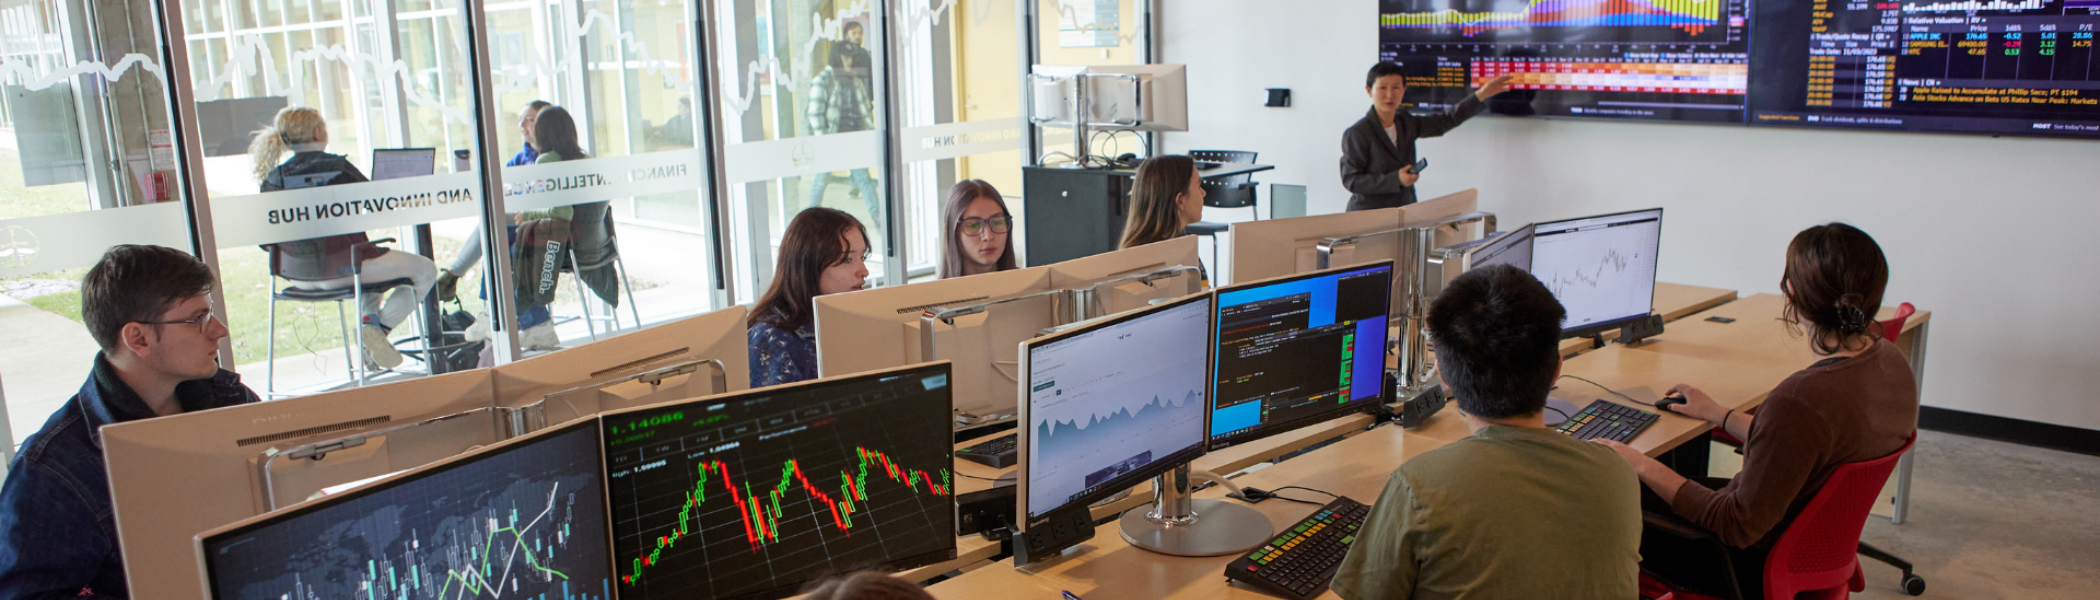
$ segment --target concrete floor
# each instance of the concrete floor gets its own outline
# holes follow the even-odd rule
[[[1918,442],[1909,521],[1897,526],[1882,518],[1869,518],[1862,540],[1916,563],[1916,572],[1929,583],[1924,598],[1995,599],[2087,599],[2100,597],[2100,458],[1928,431],[1923,431]],[[1868,589],[1853,597],[1867,599],[1910,598],[1895,588],[1901,576],[1896,569],[1871,560],[1863,561]]]

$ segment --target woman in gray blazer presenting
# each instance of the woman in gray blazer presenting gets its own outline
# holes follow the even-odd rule
[[[1486,108],[1484,101],[1507,90],[1512,76],[1504,75],[1486,81],[1481,88],[1443,114],[1419,116],[1399,110],[1406,88],[1402,68],[1397,64],[1388,61],[1375,64],[1367,75],[1366,90],[1374,104],[1367,115],[1344,132],[1340,168],[1343,184],[1352,194],[1347,207],[1350,211],[1396,207],[1414,203],[1417,199],[1414,186],[1420,175],[1412,168],[1417,159],[1414,142],[1420,138],[1440,136]]]

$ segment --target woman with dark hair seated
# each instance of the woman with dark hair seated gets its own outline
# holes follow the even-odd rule
[[[1728,547],[1744,598],[1762,598],[1762,573],[1771,546],[1839,465],[1882,458],[1902,448],[1914,434],[1919,399],[1912,369],[1898,349],[1884,340],[1876,315],[1888,280],[1887,262],[1879,246],[1868,234],[1847,224],[1833,223],[1810,228],[1798,234],[1788,246],[1781,288],[1788,302],[1783,318],[1792,326],[1806,330],[1806,344],[1821,359],[1777,385],[1755,415],[1722,407],[1701,390],[1684,383],[1670,389],[1687,400],[1668,409],[1683,415],[1706,420],[1744,442],[1744,468],[1733,480],[1692,481],[1642,453],[1617,442],[1604,442],[1628,460],[1653,496],[1646,497],[1650,511],[1671,513],[1710,532]],[[1644,533],[1641,551],[1643,569],[1673,584],[1711,595],[1732,596],[1719,563],[1702,559],[1712,555],[1703,542],[1690,542],[1651,526]]]
[[[748,335],[751,387],[759,387],[791,383],[818,377],[814,328],[814,297],[861,290],[869,273],[866,263],[868,252],[865,229],[856,218],[840,210],[819,207],[804,210],[788,225],[782,240],[773,282],[753,308],[748,318]]]
[[[999,192],[988,182],[973,179],[959,182],[953,186],[945,204],[943,222],[947,229],[948,238],[939,268],[939,277],[945,279],[1014,269],[1018,268],[1011,243],[1012,218]]]

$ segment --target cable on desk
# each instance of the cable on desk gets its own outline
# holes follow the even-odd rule
[[[1545,408],[1559,414],[1564,420],[1573,418],[1572,416],[1557,408],[1549,404]]]
[[[1271,491],[1274,492],[1290,489],[1298,489],[1325,495],[1335,498],[1340,498],[1341,496],[1330,492],[1299,486],[1283,486]]]
[[[1648,402],[1644,402],[1633,398],[1596,382],[1575,375],[1563,374],[1560,378],[1574,379],[1588,383],[1631,402],[1638,404],[1648,404]]]
[[[997,478],[989,478],[983,477],[960,473],[955,473],[955,475],[962,477],[980,480],[989,481],[997,481]]]
[[[1271,492],[1266,498],[1296,503],[1320,506],[1324,506],[1326,503],[1298,499],[1287,497]]]

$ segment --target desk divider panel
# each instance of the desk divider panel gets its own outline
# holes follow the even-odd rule
[[[264,452],[435,417],[488,408],[494,391],[490,370],[474,370],[375,386],[111,425],[101,430],[120,539],[133,598],[143,599],[202,599],[192,539],[196,534],[266,512],[254,467]],[[360,450],[376,455],[397,453],[385,444],[374,444]],[[413,448],[401,448],[400,456],[422,454]]]

